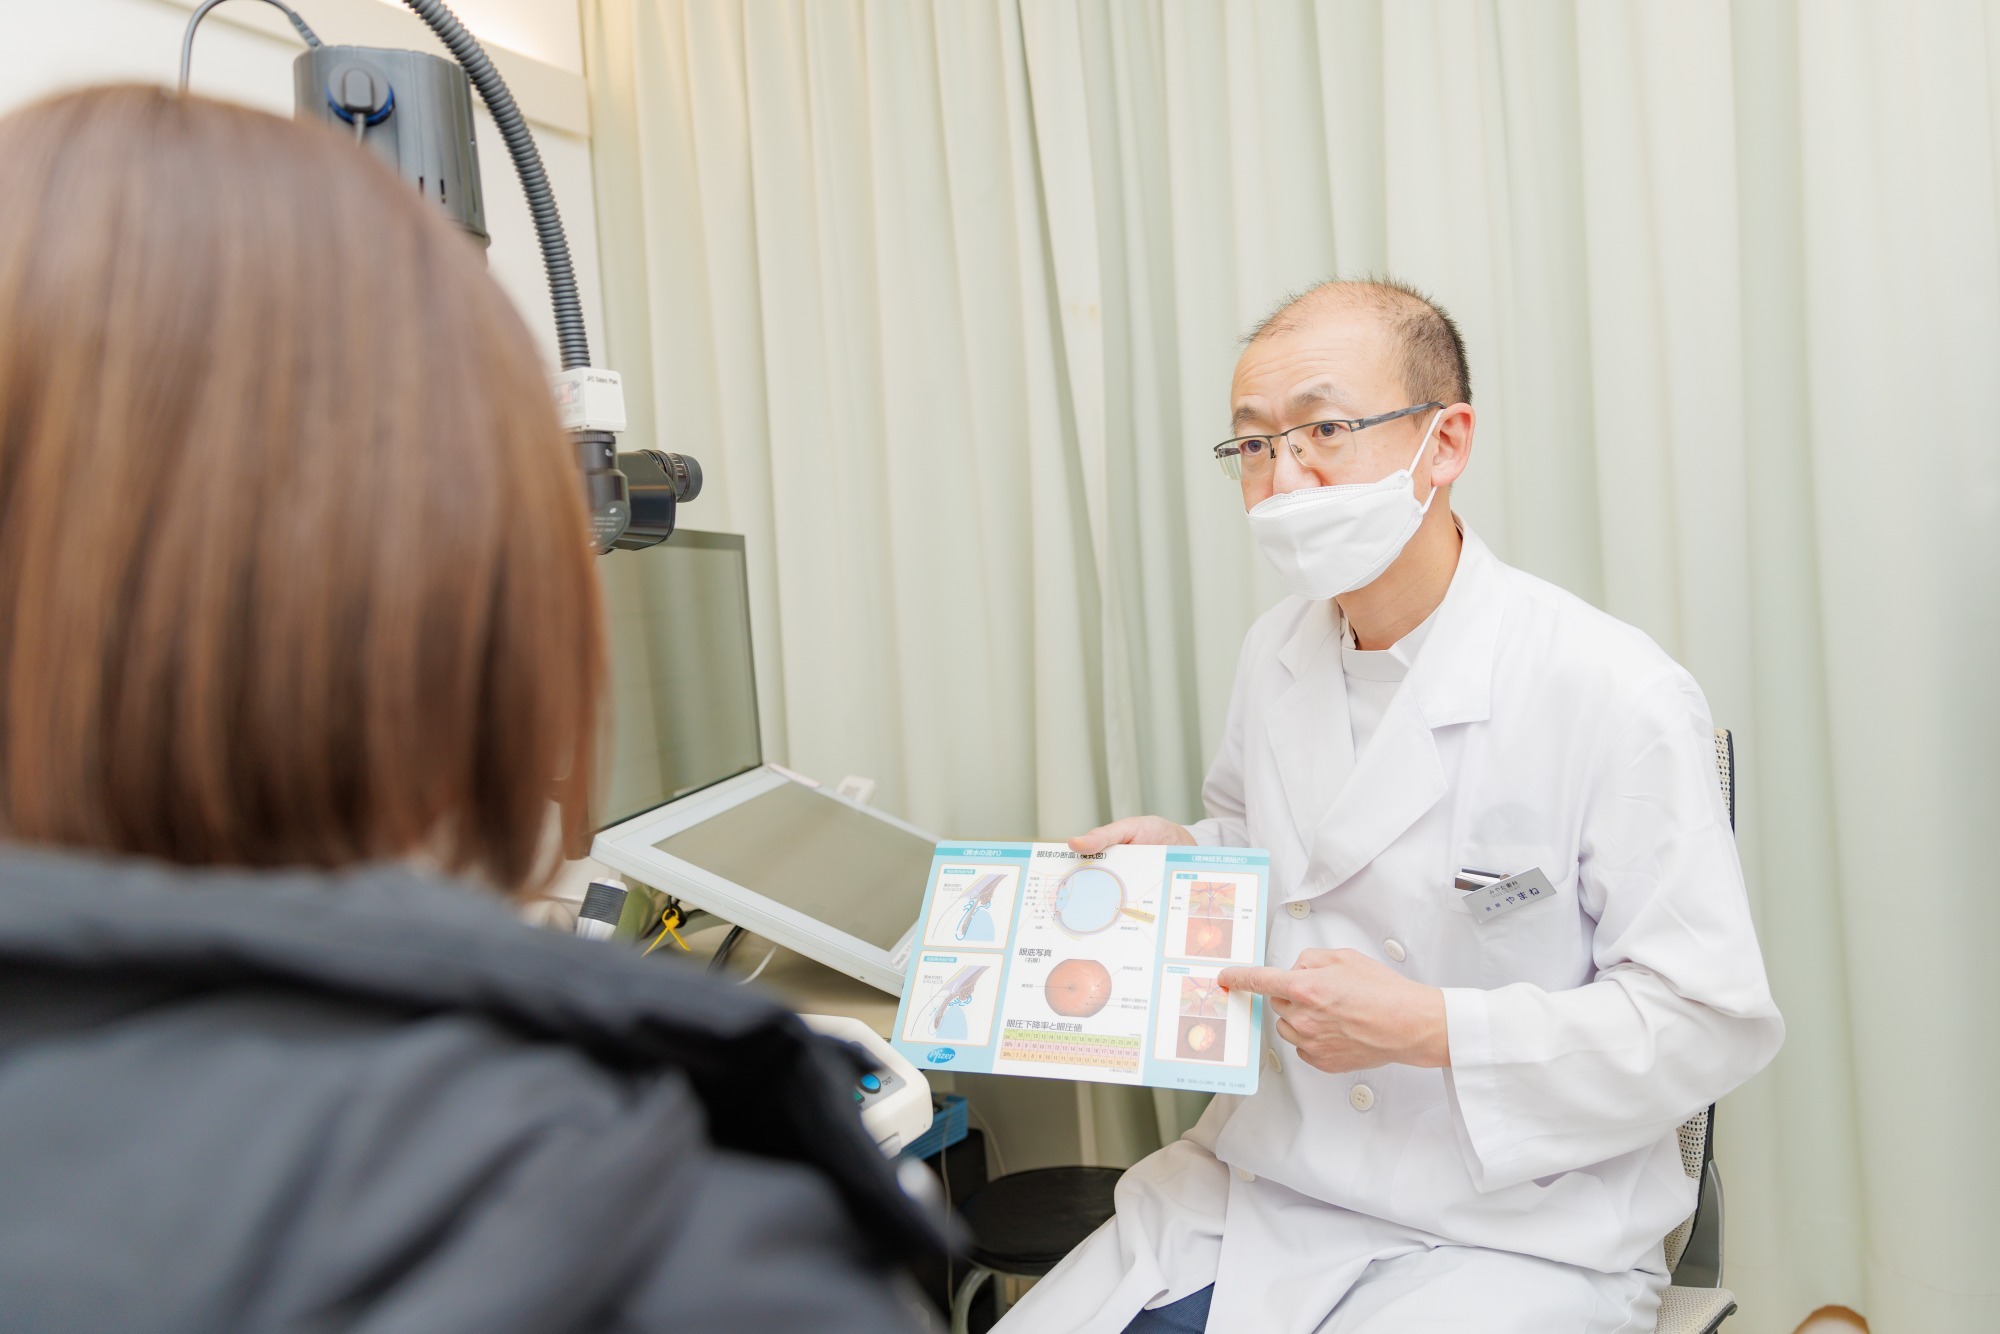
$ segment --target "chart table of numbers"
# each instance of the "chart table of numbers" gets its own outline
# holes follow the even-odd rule
[[[1264,999],[1218,985],[1223,967],[1264,963],[1269,887],[1268,853],[1255,849],[1122,845],[1087,858],[1058,843],[940,843],[936,850],[896,1021],[894,1045],[920,1067],[1246,1094],[1255,1091],[1260,1063]]]

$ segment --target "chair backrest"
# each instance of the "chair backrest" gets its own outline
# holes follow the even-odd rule
[[[1701,1180],[1710,1152],[1709,1137],[1712,1107],[1698,1113],[1678,1128],[1679,1147],[1683,1169],[1691,1179]],[[1696,1210],[1665,1237],[1665,1259],[1670,1273],[1678,1268],[1701,1211],[1702,1200],[1698,1196]]]
[[[1679,1283],[1683,1258],[1690,1259],[1689,1268],[1703,1271],[1689,1276],[1703,1286],[1720,1286],[1721,1197],[1719,1175],[1713,1165],[1713,1105],[1683,1122],[1678,1131],[1681,1160],[1686,1175],[1701,1182],[1695,1211],[1665,1238],[1665,1258],[1669,1271]],[[1735,825],[1733,736],[1727,729],[1716,729],[1714,739],[1716,763],[1732,831]],[[1699,1236],[1698,1257],[1688,1257],[1689,1245]]]
[[[1734,789],[1734,779],[1733,736],[1728,729],[1717,728],[1714,739],[1716,759],[1721,786],[1732,830],[1735,826],[1736,808]]]

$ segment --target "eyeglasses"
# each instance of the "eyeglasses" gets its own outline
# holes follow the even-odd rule
[[[1308,468],[1331,463],[1350,434],[1403,417],[1444,406],[1434,401],[1360,419],[1335,419],[1302,424],[1276,434],[1233,438],[1215,446],[1214,454],[1225,475],[1234,480],[1262,478],[1272,473],[1279,440],[1289,445],[1300,464]]]

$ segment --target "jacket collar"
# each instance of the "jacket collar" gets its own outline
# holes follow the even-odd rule
[[[1363,755],[1354,757],[1342,670],[1323,656],[1337,651],[1337,618],[1322,605],[1306,616],[1277,657],[1295,679],[1273,710],[1269,735],[1294,824],[1310,851],[1305,873],[1289,898],[1317,897],[1352,877],[1427,813],[1448,790],[1433,730],[1489,718],[1494,657],[1504,609],[1503,567],[1471,529],[1464,529],[1459,562],[1429,634]]]
[[[1290,636],[1277,652],[1278,661],[1295,680],[1304,675],[1320,652],[1330,646],[1337,647],[1337,637],[1341,619],[1336,605],[1329,601],[1311,602]]]
[[[1484,720],[1490,717],[1495,652],[1504,611],[1505,590],[1500,562],[1470,527],[1464,527],[1458,565],[1430,633],[1412,665],[1408,680],[1425,722],[1432,728]]]
[[[1462,545],[1458,563],[1430,633],[1407,678],[1420,702],[1422,717],[1432,728],[1485,719],[1490,716],[1493,660],[1502,610],[1501,564],[1472,529],[1461,522]],[[1312,603],[1277,653],[1277,659],[1295,681],[1307,674],[1322,651],[1337,650],[1340,616],[1330,602]]]

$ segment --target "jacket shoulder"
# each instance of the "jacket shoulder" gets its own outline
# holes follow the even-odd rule
[[[1645,698],[1666,698],[1692,691],[1697,698],[1700,693],[1691,674],[1643,630],[1614,616],[1560,586],[1503,563],[1499,566],[1507,598],[1506,635],[1513,667],[1582,702],[1589,700],[1636,702]]]

